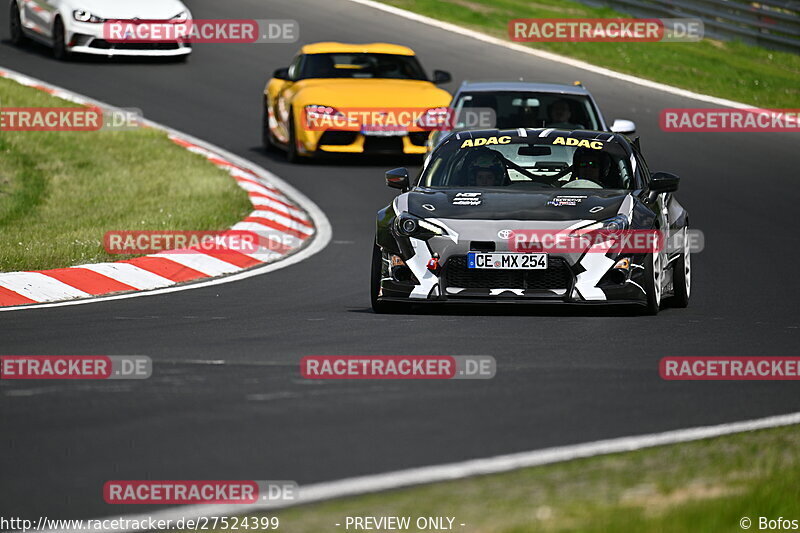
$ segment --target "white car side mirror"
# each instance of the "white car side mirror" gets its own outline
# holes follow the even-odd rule
[[[615,119],[613,124],[611,127],[611,131],[615,133],[628,134],[633,134],[636,130],[636,126],[634,122],[629,120],[621,119]]]

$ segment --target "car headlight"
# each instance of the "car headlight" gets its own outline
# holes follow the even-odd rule
[[[408,213],[404,213],[395,218],[394,225],[396,233],[405,237],[412,237],[420,239],[426,239],[435,236],[442,236],[447,234],[447,230],[423,218],[417,217]]]
[[[79,22],[97,23],[101,23],[105,21],[105,19],[96,16],[87,11],[81,10],[73,10],[73,19]]]
[[[625,215],[619,215],[608,219],[590,224],[584,227],[574,230],[570,235],[571,238],[576,239],[586,248],[593,246],[613,246],[620,241],[623,232],[627,231],[629,227],[629,218]]]
[[[448,107],[429,108],[417,121],[417,126],[422,129],[428,131],[432,130],[437,131],[450,130],[453,126],[453,115],[452,110]]]
[[[189,18],[188,12],[184,11],[183,11],[170,19],[170,22],[175,23],[179,23],[186,22]]]
[[[628,229],[629,225],[629,221],[627,215],[618,215],[618,216],[608,219],[602,222],[602,229],[611,232],[615,232],[624,230]]]

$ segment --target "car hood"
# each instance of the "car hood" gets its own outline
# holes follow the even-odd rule
[[[402,107],[437,107],[450,105],[451,96],[448,92],[438,88],[432,82],[415,80],[371,79],[310,79],[297,82],[295,89],[297,93],[295,100],[296,104],[305,105],[323,105],[340,108],[345,107],[357,108],[370,107],[397,108]]]
[[[71,2],[73,9],[88,11],[96,16],[107,19],[131,19],[136,18],[144,20],[164,20],[169,19],[184,11],[189,11],[181,1],[177,0],[79,0]]]
[[[445,219],[516,220],[542,221],[603,220],[617,215],[623,202],[629,195],[630,191],[599,191],[578,189],[534,192],[506,191],[476,188],[474,189],[452,189],[442,190],[416,189],[398,198],[398,206],[417,216]]]

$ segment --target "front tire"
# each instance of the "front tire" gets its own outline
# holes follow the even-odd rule
[[[66,39],[64,26],[61,19],[57,18],[54,24],[53,33],[53,54],[54,58],[61,61],[65,61],[69,60],[69,51],[66,44]]]
[[[681,255],[675,262],[673,266],[673,286],[674,296],[670,299],[670,303],[673,307],[684,308],[688,307],[691,291],[691,256],[688,235],[688,225],[684,232],[684,236],[683,251]]]
[[[287,145],[287,161],[290,163],[297,163],[301,162],[301,157],[298,152],[296,136],[296,125],[293,110],[291,108],[289,114],[289,137]]]
[[[645,278],[644,283],[647,299],[645,310],[645,314],[654,316],[657,315],[660,309],[663,292],[663,265],[661,253],[657,251],[646,256],[645,263]]]
[[[265,104],[263,111],[262,122],[262,146],[266,152],[272,152],[275,147],[273,143],[269,123],[269,114],[268,109]]]
[[[19,46],[25,43],[26,39],[22,26],[19,7],[17,3],[13,2],[10,6],[9,18],[10,40],[13,45]]]

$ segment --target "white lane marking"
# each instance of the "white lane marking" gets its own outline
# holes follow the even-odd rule
[[[37,272],[14,272],[8,273],[0,274],[0,286],[4,287],[30,299],[38,302],[59,299],[90,297],[90,294],[77,289],[58,280]]]
[[[727,107],[743,109],[750,109],[756,106],[694,92],[611,70],[565,56],[532,48],[497,38],[453,24],[444,22],[408,11],[371,0],[346,0],[351,2],[370,7],[417,22],[484,42],[520,52],[608,77],[656,90],[683,97]]]
[[[310,199],[293,186],[270,171],[224,149],[197,138],[151,120],[145,119],[141,122],[150,127],[159,129],[188,143],[210,150],[239,167],[252,172],[281,191],[295,204],[309,215],[316,228],[316,233],[313,239],[304,241],[287,236],[288,242],[307,243],[305,247],[282,256],[280,261],[253,268],[224,277],[147,291],[109,296],[100,296],[78,300],[7,307],[0,307],[0,312],[5,312],[90,304],[107,301],[144,297],[196,289],[229,283],[261,275],[294,265],[322,251],[329,243],[332,237],[332,227],[324,212]],[[86,105],[92,105],[107,109],[119,109],[106,103],[68,91],[39,80],[34,81],[29,77],[4,67],[0,68],[10,79],[21,80],[64,92],[67,100]]]
[[[168,279],[128,263],[100,263],[96,264],[81,265],[73,268],[82,268],[93,271],[140,290],[145,290],[166,287],[175,283]]]
[[[463,479],[480,475],[494,474],[592,457],[638,450],[673,444],[690,442],[750,431],[800,424],[800,412],[709,426],[705,426],[603,440],[444,464],[434,465],[301,486],[299,499],[292,501],[275,501],[247,506],[237,505],[191,505],[174,507],[146,514],[106,517],[110,520],[146,521],[150,519],[159,520],[197,519],[201,517],[232,516],[313,503],[328,500],[404,488],[419,485]],[[111,533],[123,533],[133,530],[117,529],[113,530],[93,530]],[[73,533],[70,529],[60,533]]]
[[[214,257],[200,253],[160,253],[147,257],[154,257],[171,260],[172,261],[198,271],[209,276],[216,276],[231,273],[242,269],[237,266]]]

